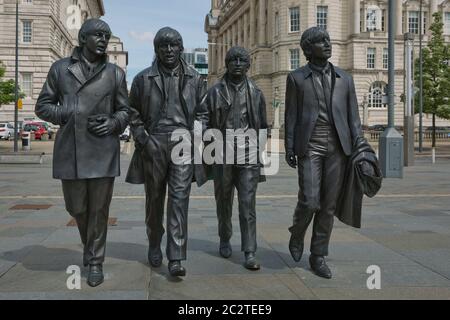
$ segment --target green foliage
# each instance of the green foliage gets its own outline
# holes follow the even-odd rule
[[[7,81],[2,80],[5,74],[5,68],[1,62],[0,60],[0,107],[5,104],[9,104],[15,102],[15,84],[14,80],[5,80]],[[25,96],[22,92],[21,94],[20,92],[19,97],[23,98]]]
[[[432,34],[427,46],[423,50],[423,112],[446,119],[450,119],[450,46],[444,43],[442,13],[435,13],[433,16],[434,20],[430,27]],[[419,74],[420,60],[417,58],[415,72],[416,79],[419,79]],[[418,112],[419,102],[419,93],[416,94],[416,112]]]

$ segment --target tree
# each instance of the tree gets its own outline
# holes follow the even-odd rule
[[[430,27],[432,34],[427,46],[423,50],[423,113],[432,114],[432,124],[433,128],[432,141],[432,147],[436,148],[436,116],[445,119],[450,119],[450,46],[445,44],[443,34],[443,30],[442,13],[437,12],[433,14],[433,22]],[[416,79],[419,79],[419,74],[420,60],[417,58],[415,72]],[[419,102],[419,91],[416,95],[416,113],[418,112]]]
[[[15,101],[15,84],[13,80],[9,80],[3,81],[2,79],[4,76],[6,70],[0,60],[0,109],[2,105],[11,103]]]

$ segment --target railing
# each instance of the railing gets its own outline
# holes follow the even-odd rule
[[[366,138],[370,141],[378,141],[383,131],[365,131],[364,134]],[[436,140],[449,140],[450,142],[450,131],[437,131],[436,134]],[[427,141],[431,141],[433,133],[431,131],[427,131],[423,133],[423,140]],[[415,141],[418,142],[419,140],[419,132],[415,132]],[[400,133],[403,135],[402,131]]]

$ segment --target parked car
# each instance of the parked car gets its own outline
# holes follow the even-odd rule
[[[12,124],[8,123],[0,123],[0,139],[10,140],[10,139],[14,137],[14,127]]]
[[[31,122],[26,122],[26,124],[31,124],[43,126],[45,128],[47,135],[48,133],[48,138],[51,140],[53,137],[55,133],[54,129],[51,127],[49,123],[42,121],[29,121]]]
[[[128,125],[125,130],[120,136],[120,140],[126,140],[124,141],[129,142],[131,137],[130,127]]]
[[[24,125],[23,131],[28,132],[34,132],[36,141],[37,140],[41,140],[43,134],[47,134],[47,131],[44,126],[38,123],[28,123]]]

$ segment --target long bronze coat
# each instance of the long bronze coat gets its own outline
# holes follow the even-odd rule
[[[287,82],[285,110],[285,148],[287,152],[292,151],[301,158],[306,154],[307,147],[319,115],[319,107],[318,100],[315,95],[315,91],[312,78],[312,69],[307,65],[292,72],[288,75]],[[345,155],[350,156],[352,152],[352,146],[359,136],[363,136],[359,114],[354,82],[351,76],[339,68],[332,66],[332,80],[333,84],[332,101],[332,115],[334,124]]]
[[[60,126],[55,140],[53,160],[53,175],[55,179],[69,180],[114,177],[120,175],[120,145],[119,134],[124,131],[127,125],[129,108],[125,75],[124,71],[115,65],[106,62],[106,56],[104,57],[103,66],[90,78],[86,79],[82,71],[80,58],[81,48],[76,48],[71,57],[60,60],[54,63],[49,71],[48,76],[35,106],[35,113],[41,119]],[[106,114],[115,119],[116,127],[113,134],[105,137],[98,137],[88,131],[88,117],[101,114]]]

